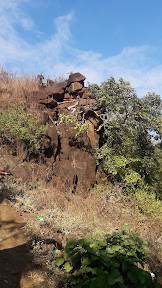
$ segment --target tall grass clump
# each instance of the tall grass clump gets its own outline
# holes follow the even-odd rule
[[[7,70],[3,67],[0,67],[0,93],[1,107],[9,107],[14,103],[20,100],[24,100],[25,98],[25,92],[28,91],[28,92],[39,89],[37,77],[32,74],[24,74],[23,72],[17,73],[18,72],[13,73],[9,70]]]

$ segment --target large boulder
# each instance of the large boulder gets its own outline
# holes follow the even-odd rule
[[[53,180],[54,181],[53,185],[57,187],[57,176],[59,182],[61,178],[62,185],[65,187],[65,190],[70,191],[74,193],[81,193],[85,195],[91,186],[95,183],[96,179],[95,173],[96,169],[96,164],[94,156],[91,155],[88,150],[91,145],[89,138],[85,135],[76,138],[76,130],[72,129],[71,124],[61,124],[59,128],[59,132],[61,136],[60,139],[60,149],[58,157],[53,166],[55,176]]]
[[[77,73],[70,74],[69,77],[68,82],[67,80],[67,85],[68,87],[71,83],[76,82],[82,82],[87,78],[85,76],[77,72]]]
[[[53,85],[46,88],[45,89],[45,93],[46,91],[47,95],[51,96],[60,95],[64,94],[66,86],[67,86],[67,82],[57,82],[53,84]],[[55,97],[54,98],[55,100]]]
[[[55,175],[60,178],[65,187],[66,190],[71,192],[75,194],[76,193],[80,193],[86,195],[92,184],[94,184],[96,180],[95,171],[96,165],[94,157],[87,152],[82,151],[82,150],[71,148],[71,152],[67,155],[67,159],[64,159],[61,161],[56,162],[54,168]],[[55,180],[56,182],[56,177]]]
[[[78,82],[73,82],[75,83],[71,83],[69,87],[67,89],[68,92],[71,93],[75,92],[82,89],[83,85]]]

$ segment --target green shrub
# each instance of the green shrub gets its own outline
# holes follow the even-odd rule
[[[93,288],[102,287],[107,288],[111,287],[134,288],[149,288],[158,287],[158,284],[156,280],[152,280],[150,273],[137,267],[136,263],[140,263],[143,268],[148,259],[147,256],[146,244],[138,236],[138,234],[132,233],[128,233],[123,229],[104,236],[96,236],[94,237],[90,236],[79,240],[73,239],[68,239],[65,249],[64,258],[56,258],[56,265],[70,274],[67,277],[70,287],[80,288],[82,287]]]
[[[0,111],[0,136],[3,142],[6,143],[12,144],[13,147],[17,150],[18,145],[21,145],[22,143],[23,142],[28,150],[36,152],[40,149],[41,145],[41,137],[47,130],[47,126],[40,125],[40,122],[38,118],[30,114],[27,114],[25,110],[25,103],[21,101],[18,105],[14,105],[10,108],[9,109],[4,111]]]
[[[146,189],[146,191],[139,189],[137,190],[136,191],[134,195],[135,199],[135,201],[136,205],[139,210],[143,213],[147,215],[149,215],[153,217],[160,218],[161,220],[162,214],[162,203],[160,200],[156,199],[156,197],[155,193],[149,193]]]

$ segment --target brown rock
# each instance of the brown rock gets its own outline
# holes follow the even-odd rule
[[[49,118],[48,113],[42,111],[42,113],[40,113],[39,118],[41,126],[42,125],[46,125],[48,122]]]
[[[99,148],[99,136],[96,132],[93,124],[89,121],[87,121],[88,126],[88,130],[87,134],[89,138],[91,143],[91,147],[94,148]]]
[[[100,169],[98,169],[96,175],[97,186],[98,185],[104,186],[104,185],[108,184],[107,177],[105,173],[101,173]]]
[[[87,78],[86,77],[79,73],[76,73],[69,75],[69,79],[68,80],[67,85],[69,85],[74,82],[78,82],[83,81]]]
[[[79,92],[78,90],[78,94],[81,98],[85,92],[85,88],[82,88]]]
[[[49,96],[56,94],[63,94],[67,85],[67,83],[65,82],[57,82],[55,83],[51,86],[46,88],[45,91]]]
[[[13,176],[18,179],[20,179],[21,178],[23,182],[25,182],[31,180],[32,176],[31,178],[31,173],[30,173],[28,164],[24,162],[16,166],[12,169]]]
[[[44,89],[43,91],[39,90],[41,91],[36,91],[28,92],[28,90],[25,94],[25,98],[26,96],[27,101],[32,102],[39,102],[41,100],[47,99],[48,95],[44,92]]]
[[[65,93],[64,96],[64,100],[68,100],[72,98],[72,97],[69,93]]]
[[[58,127],[62,136],[60,146],[60,156],[59,161],[54,163],[54,170],[56,177],[52,180],[54,181],[53,185],[58,188],[57,180],[58,176],[60,178],[60,182],[66,191],[70,191],[74,193],[82,193],[85,195],[90,187],[96,180],[95,172],[96,166],[95,158],[90,154],[86,151],[86,147],[90,147],[90,140],[86,135],[81,137],[77,137],[75,140],[76,131],[70,127],[70,124],[62,124]]]
[[[74,92],[82,89],[83,85],[78,82],[73,82],[75,83],[71,83],[69,87],[68,86],[67,90],[69,93],[73,93]]]
[[[54,99],[47,99],[49,98],[45,99],[44,101],[40,101],[40,104],[42,104],[48,108],[54,109],[53,108],[57,107],[57,101]]]
[[[75,194],[75,193],[86,194],[92,184],[95,183],[96,179],[95,172],[96,165],[94,157],[87,152],[82,151],[78,149],[75,149],[71,148],[71,152],[67,155],[68,158],[63,160],[63,159],[59,162],[55,163],[55,167],[54,169],[57,177],[58,174],[67,191],[70,191]]]
[[[72,101],[68,103],[62,103],[58,105],[58,108],[61,109],[65,109],[76,104],[78,102],[76,101]]]
[[[94,99],[80,99],[80,105],[87,106],[93,106],[97,104],[97,101]]]
[[[101,110],[97,110],[95,111],[97,115],[101,115]]]
[[[84,99],[85,99],[89,98],[89,94],[85,92],[82,97]]]
[[[52,124],[54,123],[51,123],[50,119],[49,121],[49,126],[47,134],[50,139],[51,143],[51,144],[53,147],[54,148],[57,150],[58,144],[58,136],[56,127]]]

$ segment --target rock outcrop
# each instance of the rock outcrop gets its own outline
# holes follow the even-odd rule
[[[27,164],[24,154],[23,165],[18,165],[18,171],[14,170],[16,176],[22,177],[26,182],[29,177],[29,173],[24,171],[24,162],[27,168],[32,163],[32,174],[35,180],[45,180],[51,187],[63,189],[72,193],[81,193],[85,195],[92,185],[97,183],[98,175],[96,172],[96,163],[95,158],[92,152],[94,149],[99,147],[99,135],[97,131],[101,123],[101,120],[99,116],[99,110],[97,106],[96,100],[91,98],[91,95],[84,86],[85,76],[79,73],[70,74],[68,81],[56,83],[48,78],[46,88],[31,92],[26,91],[25,93],[27,105],[27,112],[32,111],[33,106],[40,118],[41,124],[48,124],[48,131],[42,138],[42,143],[41,152],[39,156],[39,162],[42,165],[37,165],[35,159],[31,158]],[[70,116],[77,123],[81,125],[85,124],[88,125],[88,131],[80,134],[76,137],[77,132],[73,127],[73,123],[62,123],[61,119],[61,115]],[[26,169],[30,171],[31,168]]]

